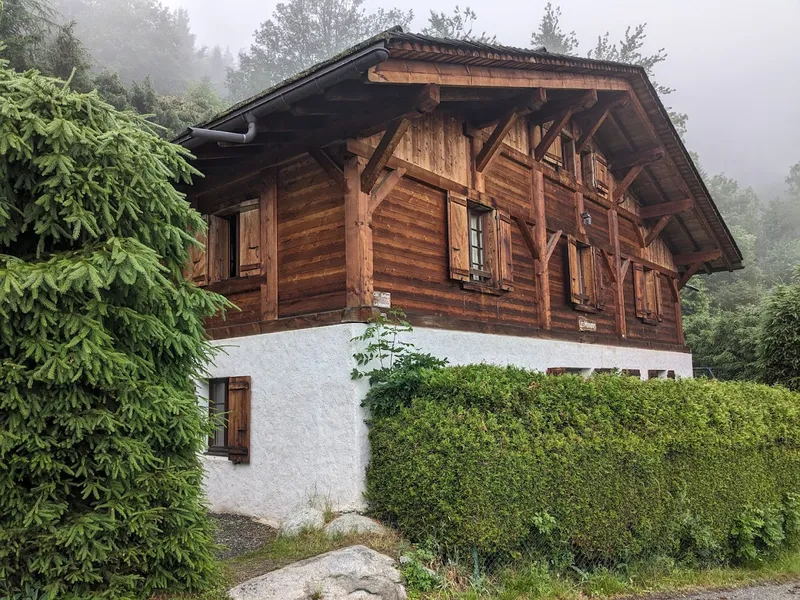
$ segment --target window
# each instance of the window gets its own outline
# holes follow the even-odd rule
[[[260,211],[256,200],[251,200],[221,214],[204,216],[208,226],[207,232],[198,235],[198,239],[205,247],[205,251],[194,247],[190,249],[190,262],[186,270],[186,277],[192,280],[196,285],[203,286],[228,279],[246,277],[262,274],[260,253],[261,237]]]
[[[469,239],[470,247],[469,251],[470,265],[470,276],[472,281],[487,282],[491,280],[492,274],[486,268],[486,255],[485,248],[486,244],[485,227],[486,218],[488,214],[486,211],[470,208],[468,212],[469,214]]]
[[[633,267],[634,273],[635,311],[637,317],[641,319],[645,323],[655,325],[663,319],[663,313],[661,295],[660,274],[655,270],[647,268],[642,265],[635,264]]]
[[[208,445],[208,454],[226,456],[234,463],[249,463],[249,444],[250,436],[249,432],[250,414],[250,377],[213,378],[209,381],[208,394],[208,402],[209,416],[216,428],[209,438]]]
[[[473,202],[458,194],[448,193],[448,236],[451,279],[463,282],[462,288],[496,294],[513,289],[513,264],[512,229],[510,217],[501,211]]]
[[[573,236],[568,236],[568,260],[570,287],[570,298],[575,309],[587,312],[599,312],[603,307],[600,301],[599,284],[600,279],[597,270],[596,251],[592,246],[579,242]]]
[[[216,426],[215,430],[209,439],[208,450],[210,454],[227,454],[227,436],[228,430],[226,421],[227,419],[228,405],[227,401],[228,391],[228,379],[214,379],[209,381],[209,396],[208,400],[209,410],[209,417]]]
[[[561,141],[563,160],[563,169],[573,176],[576,176],[575,161],[574,140],[569,136],[565,134],[561,134]]]

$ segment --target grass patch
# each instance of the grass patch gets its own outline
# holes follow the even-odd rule
[[[794,551],[781,554],[773,559],[743,567],[692,568],[678,565],[669,560],[657,561],[624,569],[598,569],[589,573],[560,574],[554,573],[537,564],[522,565],[501,570],[477,582],[463,575],[467,568],[443,567],[444,581],[441,589],[431,592],[410,592],[409,600],[585,600],[591,598],[617,598],[646,596],[653,593],[699,591],[717,588],[740,587],[759,583],[782,582],[800,578],[800,553]],[[459,574],[451,579],[447,572]]]
[[[399,549],[403,544],[400,536],[391,531],[384,534],[351,534],[329,537],[321,530],[308,530],[295,537],[277,537],[259,550],[224,561],[223,566],[225,578],[232,586],[251,578],[283,567],[297,561],[316,556],[323,553],[354,545],[364,545],[378,552],[397,558]]]

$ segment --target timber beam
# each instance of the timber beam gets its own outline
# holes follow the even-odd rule
[[[495,156],[499,150],[503,141],[518,117],[516,108],[510,108],[501,118],[475,158],[476,163],[474,168],[479,172],[483,172],[490,162]]]
[[[386,130],[382,138],[368,162],[361,175],[361,191],[367,194],[371,193],[379,177],[410,125],[413,116],[420,116],[431,112],[438,106],[440,99],[439,88],[435,85],[426,85],[418,94],[415,103],[415,110],[417,114],[412,116],[406,115],[392,122]]]
[[[612,199],[613,202],[619,202],[636,179],[642,172],[645,167],[642,165],[633,165],[622,179],[614,188]]]
[[[657,218],[669,215],[675,215],[690,210],[694,205],[694,201],[691,198],[673,202],[662,203],[641,207],[639,215],[644,219]]]
[[[577,100],[574,99],[565,103],[555,103],[551,106],[549,102],[545,108],[533,114],[531,124],[539,124],[552,121],[550,128],[542,137],[534,152],[535,161],[541,161],[550,147],[574,114],[592,107],[597,101],[597,93],[594,89],[582,94]]]
[[[583,115],[583,132],[575,147],[575,151],[578,155],[583,151],[613,110],[626,106],[630,101],[630,95],[627,91],[613,98],[604,99]]]
[[[505,116],[509,111],[513,109],[517,116],[525,116],[541,109],[547,101],[546,89],[538,88],[526,91],[521,94],[517,94],[506,102],[496,103],[499,105],[487,110],[477,112],[470,120],[471,129],[476,130],[483,129],[495,124]]]
[[[559,119],[565,112],[569,111],[573,114],[586,110],[592,107],[597,103],[598,99],[596,90],[591,89],[578,93],[574,93],[569,97],[559,100],[550,100],[539,110],[533,113],[528,121],[532,125],[538,125]]]
[[[699,260],[690,265],[690,266],[684,273],[681,277],[679,282],[677,286],[678,290],[682,289],[704,264],[704,261]]]
[[[336,164],[325,150],[321,149],[310,148],[308,152],[310,155],[333,181],[339,186],[341,190],[345,190],[345,183],[343,170]]]
[[[612,157],[609,162],[609,167],[613,170],[622,170],[638,166],[645,166],[659,161],[663,159],[665,155],[664,149],[659,146],[640,151],[636,151]]]
[[[380,184],[371,194],[368,209],[368,218],[371,223],[373,214],[378,207],[383,201],[395,188],[402,179],[406,172],[406,168],[398,168],[387,175]]]
[[[645,248],[649,247],[652,243],[661,233],[670,221],[673,215],[666,215],[662,216],[658,222],[646,237],[644,246]]]
[[[691,253],[674,255],[673,260],[676,265],[692,265],[698,262],[702,263],[715,260],[721,257],[721,249],[713,249],[715,250],[702,251]]]

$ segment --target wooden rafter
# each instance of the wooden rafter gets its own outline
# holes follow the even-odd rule
[[[398,168],[387,175],[380,184],[371,194],[368,210],[368,217],[371,221],[374,212],[383,201],[394,189],[402,179],[406,173],[406,169],[402,168]]]
[[[645,167],[642,165],[633,165],[628,171],[623,179],[619,183],[614,186],[614,190],[612,196],[612,201],[617,202],[623,197],[631,185],[640,174]]]
[[[646,240],[645,236],[642,232],[641,226],[638,224],[634,224],[633,226],[635,234],[639,243],[640,247],[646,247]]]
[[[344,191],[345,186],[344,175],[342,169],[335,163],[327,152],[323,149],[309,148],[308,152],[310,155],[330,178]]]
[[[657,218],[669,215],[675,215],[691,209],[694,205],[694,201],[690,198],[689,199],[646,206],[641,207],[640,211],[640,215],[643,219],[652,218]]]
[[[626,106],[630,101],[630,94],[626,92],[620,96],[616,97],[600,102],[584,115],[583,132],[575,146],[576,153],[580,154],[586,147],[602,125],[605,120],[613,110]]]
[[[673,258],[675,265],[689,265],[698,262],[702,263],[720,258],[721,254],[721,249],[713,249],[715,250],[701,251],[692,253],[675,255]]]
[[[658,222],[646,237],[644,246],[645,248],[649,247],[654,240],[658,237],[670,221],[673,215],[666,215],[661,217],[661,218]]]

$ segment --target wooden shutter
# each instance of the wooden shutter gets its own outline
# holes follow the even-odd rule
[[[587,188],[594,189],[596,186],[596,169],[595,152],[583,153],[581,157],[583,183]]]
[[[250,462],[250,415],[251,393],[251,378],[248,376],[230,377],[228,383],[228,456],[231,461],[238,464],[245,464]]]
[[[577,251],[580,255],[580,268],[582,269],[583,285],[582,303],[596,307],[598,297],[597,274],[597,264],[593,247],[585,246],[578,246]]]
[[[510,216],[500,211],[497,211],[498,241],[498,261],[499,273],[498,279],[501,289],[509,291],[513,290],[513,256],[512,233],[512,224]]]
[[[568,264],[570,287],[570,296],[571,302],[575,305],[579,305],[583,304],[580,281],[581,276],[577,242],[573,236],[567,235],[568,245]]]
[[[592,303],[598,310],[602,310],[605,306],[605,288],[603,284],[602,261],[604,260],[600,254],[600,250],[594,247],[590,248],[590,256],[592,267],[593,280],[592,287],[593,299]]]
[[[186,269],[185,277],[198,286],[206,286],[209,282],[209,275],[208,254],[206,250],[208,243],[208,216],[203,214],[203,219],[207,227],[196,235],[196,240],[204,246],[202,248],[192,245],[189,249],[189,263]]]
[[[661,277],[660,273],[654,271],[653,273],[655,281],[655,304],[656,316],[659,322],[663,320],[663,307],[662,300],[661,281]]]
[[[609,186],[608,177],[608,168],[605,159],[595,153],[595,171],[596,187],[603,191],[607,190]]]
[[[244,277],[259,275],[261,274],[260,231],[260,209],[257,207],[239,213],[239,276]]]
[[[646,303],[646,286],[643,266],[638,264],[633,264],[633,276],[635,300],[635,313],[637,318],[647,318]]]
[[[230,278],[230,223],[225,219],[213,215],[209,217],[209,244],[208,248],[209,256],[209,278],[211,283],[213,283]]]
[[[467,282],[470,278],[469,237],[469,224],[467,202],[466,197],[452,193],[448,193],[447,203],[448,209],[448,235],[450,266],[450,278]]]

